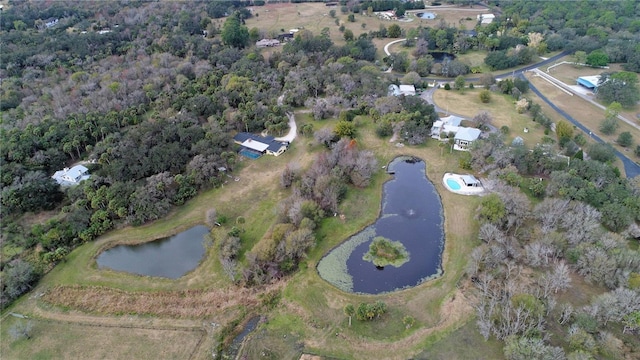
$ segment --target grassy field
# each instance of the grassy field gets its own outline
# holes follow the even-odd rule
[[[488,103],[482,103],[479,98],[479,93],[482,89],[465,89],[464,93],[452,90],[448,91],[439,88],[434,94],[434,100],[438,106],[443,109],[447,109],[452,113],[459,114],[471,118],[483,111],[490,113],[493,118],[493,125],[500,129],[503,126],[509,126],[510,132],[505,136],[505,140],[508,144],[517,136],[523,137],[526,145],[532,147],[544,136],[544,127],[533,121],[528,114],[519,114],[515,108],[515,102],[511,96],[496,93],[492,93],[491,101]],[[529,129],[527,133],[523,132],[525,128]]]
[[[250,29],[255,27],[271,36],[294,29],[308,29],[318,36],[324,28],[328,28],[331,39],[337,44],[344,44],[343,33],[339,31],[340,24],[351,30],[356,38],[361,34],[371,31],[378,31],[381,25],[388,28],[392,24],[397,24],[405,30],[421,27],[435,27],[442,21],[457,27],[463,26],[467,29],[474,29],[476,22],[476,15],[480,13],[480,9],[461,8],[457,9],[440,9],[433,11],[438,17],[434,20],[419,19],[409,12],[406,21],[397,21],[383,20],[375,15],[367,16],[365,12],[355,15],[355,22],[349,22],[346,14],[341,13],[340,7],[328,7],[321,3],[312,3],[292,4],[287,3],[283,4],[268,4],[264,6],[253,8],[254,16],[246,21],[246,26]],[[383,45],[395,39],[373,39],[378,49],[378,58],[384,57]],[[332,9],[336,11],[335,19],[331,17],[329,13]]]
[[[18,322],[24,322],[28,320],[9,317],[3,323],[1,334],[3,339],[2,354],[2,359],[50,359],[54,358],[97,359],[188,359],[194,352],[198,352],[199,346],[206,335],[204,331],[195,330],[157,329],[114,327],[68,323],[55,321],[29,320],[33,324],[31,340],[23,338],[9,343],[6,339],[11,338],[8,330]]]

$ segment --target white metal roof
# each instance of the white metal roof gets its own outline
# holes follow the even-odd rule
[[[473,141],[479,138],[481,132],[479,129],[473,128],[467,128],[463,127],[458,130],[458,131],[455,136],[455,140],[456,139],[467,141]]]
[[[250,139],[246,139],[241,145],[244,147],[261,152],[265,151],[269,146],[270,145],[254,140]]]

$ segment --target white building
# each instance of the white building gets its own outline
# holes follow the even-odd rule
[[[399,86],[400,94],[407,96],[415,96],[416,94],[416,90],[414,85],[401,85]]]
[[[461,122],[463,119],[459,117],[451,115],[451,116],[446,117],[436,121],[433,123],[431,131],[431,137],[435,139],[441,139],[441,133],[449,134],[450,133],[457,133],[461,127],[460,126]]]
[[[88,170],[85,166],[81,165],[77,165],[71,168],[65,168],[62,170],[56,172],[52,177],[55,180],[62,186],[71,186],[78,185],[82,181],[86,180],[90,178],[90,174],[88,174]]]
[[[477,21],[478,19],[481,23],[482,24],[488,24],[492,23],[495,18],[495,15],[490,13],[488,14],[481,14],[477,15]]]

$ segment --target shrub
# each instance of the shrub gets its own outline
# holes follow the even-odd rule
[[[382,138],[385,137],[392,135],[393,131],[392,124],[388,121],[382,121],[376,128],[376,135]]]
[[[603,134],[607,135],[611,135],[615,133],[615,132],[619,126],[619,125],[616,118],[612,117],[612,118],[605,119],[600,126],[600,130]]]
[[[630,132],[623,132],[618,136],[617,141],[618,144],[623,147],[627,147],[631,146],[633,142],[633,138]]]
[[[444,90],[451,90],[451,87],[449,83],[446,83],[444,86]]]
[[[507,126],[505,125],[500,128],[501,133],[505,135],[509,134],[510,130],[511,129]]]
[[[485,89],[486,90],[482,90],[479,94],[480,101],[483,103],[489,103],[491,100],[491,93],[489,90]]]
[[[469,87],[468,85],[469,89],[474,89],[474,84],[473,83],[469,83]]]

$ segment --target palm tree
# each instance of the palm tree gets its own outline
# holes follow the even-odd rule
[[[349,326],[351,326],[352,318],[352,317],[355,313],[355,309],[353,305],[352,304],[348,304],[344,307],[344,311],[345,315],[347,315],[349,319]]]

